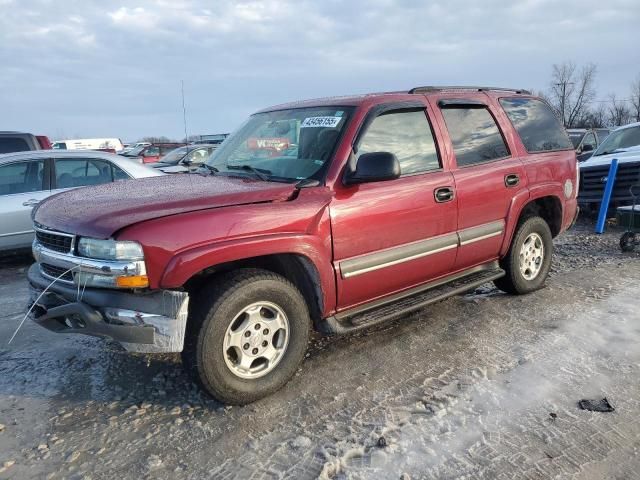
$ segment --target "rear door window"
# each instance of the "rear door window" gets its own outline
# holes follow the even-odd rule
[[[18,162],[0,166],[0,195],[7,195],[39,191],[43,190],[43,183],[44,161],[40,160],[34,160],[30,161]]]
[[[375,118],[364,134],[358,146],[358,157],[364,153],[383,152],[389,152],[395,154],[400,164],[402,176],[440,169],[440,164],[433,135],[424,110],[420,109],[412,111],[395,111],[383,114]]]
[[[529,98],[501,98],[500,102],[506,113],[520,137],[528,153],[532,153],[570,149],[574,148],[564,128],[549,106],[540,100]]]
[[[496,122],[486,107],[459,105],[442,107],[442,112],[453,146],[458,168],[509,157],[510,153]]]
[[[27,151],[31,150],[31,149],[25,139],[21,138],[13,137],[0,137],[0,153],[9,153],[21,151]]]
[[[55,159],[55,168],[56,188],[69,188],[113,182],[113,175],[111,166],[107,161],[96,159],[77,159]]]

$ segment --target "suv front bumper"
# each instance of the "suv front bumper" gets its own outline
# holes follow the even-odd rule
[[[181,352],[184,345],[184,337],[188,312],[189,293],[170,290],[159,290],[139,293],[95,288],[80,289],[76,286],[49,280],[41,274],[38,264],[33,264],[28,271],[28,279],[31,286],[30,316],[38,324],[57,333],[77,333],[113,339],[130,351],[148,353],[171,352]]]

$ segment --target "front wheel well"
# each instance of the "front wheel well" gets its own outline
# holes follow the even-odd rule
[[[310,317],[314,322],[321,319],[323,308],[323,299],[320,276],[318,270],[310,259],[302,255],[285,253],[260,256],[237,260],[212,266],[197,273],[186,282],[184,287],[192,296],[196,295],[204,286],[211,283],[220,275],[234,270],[250,268],[256,268],[273,272],[282,276],[293,283],[300,291],[308,305]]]
[[[519,224],[524,223],[529,217],[538,216],[544,219],[549,226],[552,236],[555,237],[560,233],[562,226],[562,221],[563,215],[562,204],[559,198],[555,196],[545,196],[530,201],[522,210],[519,219]]]

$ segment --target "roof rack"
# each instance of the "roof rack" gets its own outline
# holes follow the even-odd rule
[[[411,94],[416,93],[427,93],[453,90],[470,91],[476,91],[480,92],[485,91],[499,91],[512,92],[518,94],[531,94],[530,91],[523,89],[519,89],[496,87],[470,86],[422,86],[413,88],[407,92]]]

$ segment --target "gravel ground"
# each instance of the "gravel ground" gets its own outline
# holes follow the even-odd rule
[[[151,356],[126,354],[114,343],[87,337],[54,335],[27,321],[11,345],[6,344],[23,314],[28,292],[25,279],[28,257],[3,259],[0,272],[0,478],[129,478],[214,479],[333,478],[338,479],[499,478],[640,478],[640,312],[636,306],[640,291],[640,253],[622,254],[618,248],[619,229],[598,237],[584,223],[557,239],[554,266],[546,289],[524,297],[506,296],[488,285],[467,296],[453,298],[375,330],[336,339],[315,338],[299,373],[282,391],[247,407],[226,407],[205,397],[183,376],[178,355]],[[617,408],[613,413],[594,413],[577,409],[578,399],[605,397]]]

